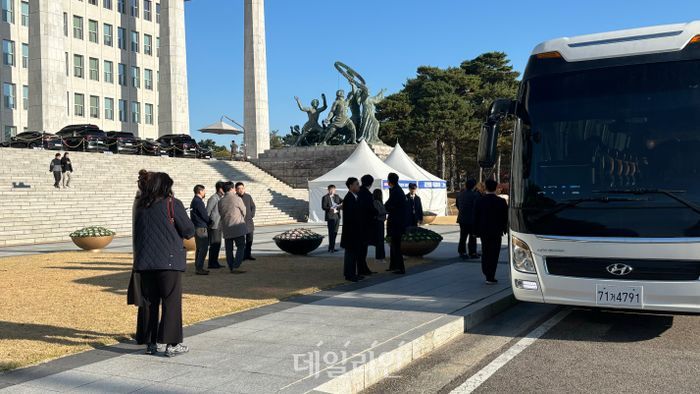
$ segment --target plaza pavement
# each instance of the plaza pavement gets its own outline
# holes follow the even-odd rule
[[[499,266],[499,286],[484,285],[478,262],[460,262],[454,258],[458,232],[456,226],[433,226],[446,238],[439,249],[428,257],[433,262],[411,268],[406,276],[385,275],[310,295],[298,297],[268,306],[203,322],[186,328],[186,342],[191,348],[190,353],[173,358],[143,355],[143,348],[127,342],[67,357],[36,366],[0,374],[0,392],[227,392],[231,393],[264,392],[357,392],[375,383],[510,305],[512,297],[508,284],[507,265]],[[271,243],[271,236],[288,227],[258,228],[255,251],[260,254],[278,252]],[[131,241],[124,240],[114,251],[127,251]]]

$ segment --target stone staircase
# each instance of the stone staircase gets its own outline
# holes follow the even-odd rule
[[[74,152],[70,153],[75,170],[71,184],[72,188],[56,190],[53,186],[53,176],[49,171],[49,164],[56,152],[39,150],[0,148],[0,247],[4,246],[64,241],[69,239],[68,233],[85,226],[100,225],[116,231],[118,236],[128,236],[131,232],[132,205],[135,194],[138,171],[142,169],[167,172],[174,180],[174,194],[188,207],[193,195],[192,188],[198,183],[206,186],[209,195],[214,194],[214,183],[220,180],[240,181],[245,183],[247,191],[254,198],[257,208],[255,221],[257,225],[291,223],[305,220],[308,213],[308,190],[293,188],[250,163],[209,160],[121,155]]]

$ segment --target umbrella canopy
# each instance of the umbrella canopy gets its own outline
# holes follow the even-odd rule
[[[221,135],[235,135],[242,134],[243,130],[237,128],[227,123],[222,120],[206,127],[198,130],[202,132]]]

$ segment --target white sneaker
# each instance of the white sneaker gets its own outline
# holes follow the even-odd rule
[[[182,344],[179,344],[175,345],[167,345],[167,347],[165,351],[165,356],[168,357],[173,357],[177,355],[186,353],[190,350],[189,349],[186,345]]]

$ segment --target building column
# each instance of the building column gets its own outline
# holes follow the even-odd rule
[[[184,0],[161,0],[160,46],[159,71],[160,74],[159,87],[158,124],[159,135],[171,134],[190,133],[186,53],[185,16]]]
[[[259,154],[270,148],[270,138],[267,78],[264,6],[264,0],[245,0],[244,43],[244,120],[245,134],[244,139],[246,155],[252,158],[257,158]]]
[[[29,87],[28,130],[38,131],[56,132],[67,125],[69,108],[72,98],[68,100],[65,53],[64,44],[63,17],[63,2],[54,0],[30,0],[29,53],[29,68],[28,81]]]

